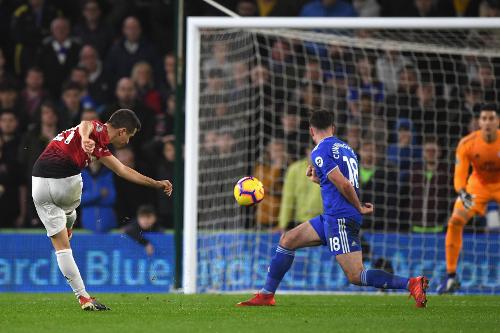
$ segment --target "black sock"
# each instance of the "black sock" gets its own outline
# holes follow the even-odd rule
[[[455,278],[456,276],[456,272],[452,273],[448,273],[448,277],[451,278]]]

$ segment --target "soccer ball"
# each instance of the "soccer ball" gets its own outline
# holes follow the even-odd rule
[[[237,183],[234,188],[234,196],[238,204],[242,206],[251,206],[256,204],[263,200],[264,196],[264,188],[262,183],[255,177],[248,176],[240,179]]]

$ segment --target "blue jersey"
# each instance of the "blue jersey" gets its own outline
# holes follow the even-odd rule
[[[328,178],[328,174],[336,168],[350,181],[359,197],[358,164],[357,156],[349,145],[335,137],[331,136],[324,139],[317,145],[311,153],[311,159],[317,175],[320,180],[321,191],[323,204],[323,214],[338,217],[350,218],[361,224],[361,214],[341,193],[336,187]]]

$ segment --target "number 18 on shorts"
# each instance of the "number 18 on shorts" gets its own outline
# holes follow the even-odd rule
[[[323,245],[327,246],[332,254],[336,256],[336,255],[359,251],[361,251],[361,244],[359,238],[359,224],[347,218],[338,218],[326,215],[320,215],[310,220],[311,224],[321,238]]]

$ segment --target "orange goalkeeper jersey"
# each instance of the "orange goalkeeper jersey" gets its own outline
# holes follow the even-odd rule
[[[477,130],[466,136],[460,141],[456,151],[456,159],[454,179],[454,186],[456,191],[465,188],[468,180],[470,164],[474,168],[471,177],[475,177],[481,184],[487,184],[500,183],[500,130],[497,130],[497,138],[493,143],[488,143],[483,139],[479,130]]]

